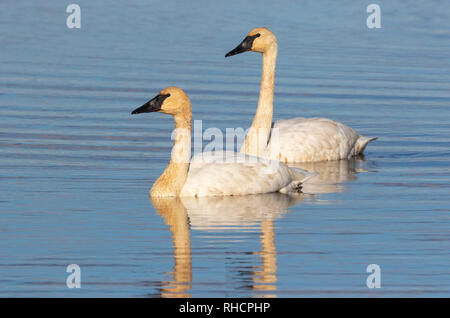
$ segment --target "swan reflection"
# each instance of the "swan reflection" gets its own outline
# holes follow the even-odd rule
[[[318,173],[317,175],[312,177],[302,185],[302,192],[310,194],[332,193],[343,192],[345,189],[345,182],[355,180],[357,173],[368,172],[366,168],[366,162],[364,161],[362,155],[358,158],[356,158],[333,161],[317,162],[302,163],[288,164],[291,166],[300,168],[308,171],[309,172],[314,172]]]
[[[243,196],[188,198],[151,198],[152,203],[157,211],[163,218],[172,234],[174,259],[173,281],[162,282],[161,297],[190,297],[189,291],[192,283],[192,264],[190,234],[190,229],[212,232],[221,232],[229,230],[236,230],[260,228],[260,233],[261,250],[251,252],[260,256],[261,266],[257,267],[250,273],[253,282],[252,289],[256,291],[276,291],[276,256],[274,220],[288,212],[288,208],[299,203],[305,199],[305,195],[300,194],[293,196],[277,193]],[[272,297],[276,294],[270,293],[262,296]]]
[[[240,196],[202,197],[198,198],[192,197],[182,197],[181,200],[188,212],[191,226],[193,230],[214,231],[219,231],[238,228],[240,229],[253,229],[261,220],[268,219],[275,219],[287,212],[289,207],[296,205],[304,200],[305,196],[301,194],[291,195],[293,196],[276,193],[269,193],[267,194]]]
[[[251,287],[246,283],[244,287],[250,287],[255,295],[261,297],[276,297],[277,287],[277,253],[275,243],[276,232],[274,225],[275,220],[289,212],[289,208],[300,204],[304,201],[315,202],[316,194],[325,193],[339,192],[344,190],[343,182],[354,180],[356,173],[367,171],[364,167],[364,162],[358,159],[331,162],[295,164],[306,170],[320,173],[304,183],[303,194],[289,195],[276,193],[242,196],[193,197],[151,198],[152,204],[168,226],[172,236],[173,244],[174,266],[171,281],[162,283],[160,291],[162,297],[191,297],[190,291],[192,282],[192,263],[190,230],[207,232],[210,238],[214,234],[232,231],[242,233],[246,230],[258,229],[261,247],[249,252],[259,256],[260,262],[258,266],[252,265],[250,270],[245,272],[244,281],[250,282]],[[214,239],[223,240],[223,236],[216,235]],[[217,244],[218,240],[212,243]]]
[[[174,260],[173,280],[169,282],[163,282],[160,292],[162,297],[166,298],[185,297],[192,297],[188,292],[191,288],[192,276],[192,266],[191,249],[188,216],[184,207],[179,198],[175,197],[167,198],[151,198],[152,203],[159,215],[161,215],[168,226],[172,235]]]

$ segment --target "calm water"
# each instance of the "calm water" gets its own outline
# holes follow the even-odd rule
[[[77,0],[82,10],[82,29],[66,28],[66,3],[57,0],[33,2],[3,0],[0,7],[0,296],[137,297],[186,296],[198,297],[265,296],[288,297],[317,296],[450,296],[450,124],[450,5],[448,1],[377,1],[382,11],[382,29],[370,30],[365,26],[367,1],[301,1],[210,2],[158,1],[135,0],[119,5],[104,1]],[[194,118],[203,120],[203,128],[249,127],[258,98],[261,55],[248,53],[227,59],[223,55],[235,46],[256,26],[268,26],[278,36],[279,50],[276,81],[275,118],[324,116],[346,123],[365,135],[380,137],[368,146],[365,159],[304,166],[321,174],[305,187],[305,194],[294,198],[276,194],[238,198],[194,199],[149,201],[148,191],[167,163],[170,152],[172,119],[162,114],[131,116],[129,112],[169,85],[178,85],[187,91],[193,103]],[[373,290],[366,288],[366,266],[373,263],[380,265],[382,289]],[[73,263],[80,265],[82,289],[66,288],[66,266]]]

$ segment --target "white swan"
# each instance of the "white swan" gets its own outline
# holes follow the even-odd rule
[[[190,164],[191,148],[191,121],[192,115],[190,99],[182,89],[175,87],[169,87],[161,91],[158,95],[142,106],[133,111],[132,114],[151,112],[160,112],[172,115],[175,121],[175,139],[170,161],[166,169],[154,184],[150,192],[150,197],[187,196],[207,196],[240,195],[275,192],[279,191],[283,193],[294,192],[299,190],[302,182],[313,175],[300,169],[292,168],[273,160],[253,157],[231,152],[225,152],[209,154],[204,157],[209,160],[203,160],[201,156],[195,156]],[[221,159],[226,156],[226,160]]]
[[[277,41],[275,35],[266,28],[255,28],[248,35],[237,47],[225,55],[226,57],[249,51],[259,52],[263,54],[263,62],[261,86],[257,110],[252,124],[240,151],[245,154],[266,157],[279,160],[284,163],[326,161],[344,159],[348,159],[355,155],[362,154],[367,144],[376,138],[369,138],[361,136],[351,128],[341,123],[326,118],[295,118],[276,121],[273,126],[273,132],[277,131],[277,138],[271,136],[272,119],[273,111],[274,81],[277,52]]]

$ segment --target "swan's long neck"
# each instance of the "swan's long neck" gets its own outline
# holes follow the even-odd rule
[[[272,123],[273,111],[274,85],[276,60],[277,56],[277,44],[276,42],[272,44],[270,48],[263,53],[263,62],[260,93],[257,110],[252,124],[240,151],[248,155],[259,156],[264,152],[269,141]]]
[[[164,171],[154,184],[150,192],[150,196],[155,197],[159,197],[178,196],[180,193],[185,183],[187,177],[191,153],[191,112],[188,113],[178,114],[174,116],[175,122],[175,129],[172,135],[172,139],[174,139],[174,144],[172,150],[170,162]]]

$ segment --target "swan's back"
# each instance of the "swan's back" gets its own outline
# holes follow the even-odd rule
[[[343,124],[329,119],[321,118],[302,118],[285,119],[275,122],[273,128],[278,130],[278,138],[271,138],[268,147],[268,157],[284,162],[302,162],[325,161],[347,159],[362,152],[367,143],[373,139],[363,137],[351,128]],[[279,140],[279,145],[274,141]],[[273,133],[272,137],[277,135]]]
[[[212,196],[235,195],[243,195],[276,192],[287,192],[292,191],[311,175],[305,171],[296,169],[292,169],[274,160],[253,157],[238,153],[227,151],[217,151],[198,154],[192,158],[187,179],[185,184],[181,192],[181,196]]]

